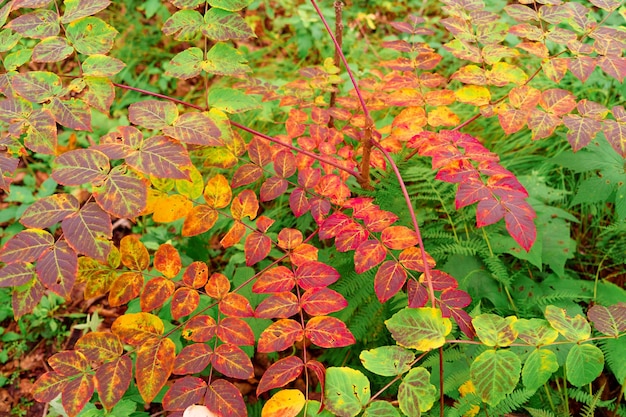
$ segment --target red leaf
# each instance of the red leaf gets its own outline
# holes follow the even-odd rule
[[[355,222],[352,223],[352,224],[344,228],[335,238],[335,249],[340,252],[345,252],[357,249],[359,245],[367,240],[369,233],[363,226]]]
[[[310,360],[306,362],[306,367],[312,370],[315,374],[320,383],[320,391],[324,393],[326,371],[323,364],[315,360]],[[323,406],[323,402],[320,406],[320,411],[317,412],[321,414],[321,409]]]
[[[528,252],[536,240],[536,229],[533,220],[536,216],[535,212],[531,206],[524,200],[516,199],[510,200],[503,200],[502,203],[506,210],[505,216],[506,228],[515,241],[523,248]]]
[[[240,392],[232,383],[222,379],[219,379],[212,382],[208,388],[204,403],[208,405],[209,410],[221,417],[247,417],[246,405]]]
[[[439,270],[431,270],[431,279],[433,290],[438,291],[443,291],[449,289],[453,289],[458,287],[458,281],[453,277],[447,273]],[[420,277],[420,282],[425,283],[426,281],[425,276]]]
[[[197,342],[207,342],[216,334],[217,326],[215,321],[211,316],[205,315],[200,315],[192,318],[187,322],[182,332],[183,338]]]
[[[163,277],[157,277],[148,281],[145,285],[141,294],[140,299],[141,310],[145,312],[151,311],[162,307],[168,300],[175,291],[175,284],[171,281]]]
[[[183,275],[182,281],[186,285],[193,288],[198,289],[203,287],[207,283],[208,277],[208,273],[209,269],[205,262],[199,261],[195,261],[190,264],[186,269]]]
[[[62,376],[55,372],[46,372],[36,381],[32,388],[32,394],[34,399],[38,401],[47,403],[53,400],[63,392],[71,378]]]
[[[31,312],[39,303],[45,292],[45,288],[38,279],[34,278],[31,281],[13,289],[12,300],[12,306],[15,320],[18,320],[22,316]]]
[[[279,233],[277,237],[277,243],[280,248],[287,250],[291,250],[295,248],[300,245],[303,241],[303,237],[302,232],[296,229],[284,228]]]
[[[253,285],[252,290],[256,293],[268,293],[290,291],[293,289],[296,283],[296,279],[294,273],[289,269],[284,266],[277,266],[267,271],[260,276]]]
[[[270,296],[264,300],[257,306],[256,313],[256,317],[268,319],[277,318],[288,318],[298,313],[299,307],[298,299],[295,294],[288,292],[281,292]]]
[[[398,217],[394,213],[378,209],[373,210],[369,210],[363,218],[363,221],[366,227],[372,232],[380,232],[397,221]]]
[[[320,239],[329,239],[335,237],[339,233],[347,226],[355,222],[349,217],[343,213],[338,212],[331,215],[323,221],[320,227],[319,231],[319,235]]]
[[[301,374],[304,368],[304,364],[300,358],[296,356],[290,356],[279,360],[270,366],[264,373],[259,382],[256,392],[257,397],[261,394],[271,389],[282,387],[294,380]]]
[[[323,316],[317,316],[309,320],[304,331],[305,336],[313,343],[320,347],[329,348],[343,347],[351,345],[356,342],[354,337],[343,322],[335,317]]]
[[[267,353],[285,350],[293,345],[297,341],[301,341],[304,335],[304,332],[300,323],[290,319],[280,319],[272,324],[263,331],[259,338],[257,348],[258,352]]]
[[[188,406],[200,403],[206,393],[207,385],[203,379],[195,377],[187,376],[175,381],[163,398],[163,409],[170,411],[183,410],[187,408]]]
[[[271,250],[272,243],[270,238],[265,234],[255,231],[248,235],[245,240],[244,247],[244,252],[247,266],[251,266],[266,258]]]
[[[243,318],[250,317],[254,317],[254,311],[251,306],[247,298],[240,294],[234,293],[228,293],[223,297],[218,306],[221,313],[228,316],[235,317]]]
[[[296,160],[291,151],[285,149],[280,151],[274,155],[274,169],[277,175],[281,177],[286,178],[291,177],[296,171]]]
[[[173,320],[177,320],[192,313],[198,306],[200,299],[198,292],[192,288],[181,287],[176,290],[173,296],[171,304],[171,312]]]
[[[132,360],[127,356],[123,356],[114,361],[106,363],[97,368],[95,375],[95,385],[98,392],[101,403],[109,411],[120,401],[130,385],[132,377]]]
[[[226,376],[231,378],[246,379],[253,377],[254,373],[252,364],[249,358],[244,351],[240,349],[237,345],[227,343],[219,346],[215,349],[212,361],[214,369]]]
[[[79,209],[78,200],[70,194],[54,194],[54,195],[42,198],[33,203],[22,215],[19,221],[26,227],[44,229],[53,225],[62,220]],[[3,249],[3,254],[6,252]]]
[[[111,361],[120,357],[124,351],[123,346],[120,340],[115,334],[102,332],[94,332],[83,335],[76,343],[75,348],[79,350],[89,361],[99,365],[105,362]]]
[[[472,324],[472,318],[468,313],[463,310],[459,309],[451,309],[450,312],[451,316],[459,326],[461,330],[470,340],[474,338],[475,334],[475,331]]]
[[[284,178],[278,177],[269,177],[262,185],[260,191],[260,201],[265,202],[273,200],[277,198],[283,194],[287,190],[288,186],[288,182]]]
[[[295,216],[298,217],[302,216],[310,210],[310,206],[305,190],[301,188],[295,188],[290,195],[289,200],[290,207]]]
[[[247,164],[241,165],[233,175],[231,182],[232,188],[235,188],[247,185],[253,183],[258,180],[263,176],[263,170],[259,166],[254,164],[249,163]]]
[[[298,184],[303,188],[313,188],[317,185],[321,178],[321,172],[319,168],[305,168],[299,170],[298,175]]]
[[[34,266],[30,263],[20,262],[16,262],[5,266],[0,269],[0,287],[18,287],[25,284],[34,279],[36,279],[35,270]]]
[[[74,376],[85,372],[88,367],[88,362],[86,357],[79,351],[73,350],[71,351],[64,351],[54,354],[48,359],[48,363],[57,374],[64,376]]]
[[[358,274],[364,273],[378,265],[384,260],[387,254],[386,248],[377,240],[367,240],[359,245],[356,249],[354,256],[355,270]]]
[[[245,346],[246,345],[254,345],[255,338],[250,325],[241,319],[232,317],[225,317],[220,320],[217,327],[217,335],[224,343],[228,343]]]
[[[106,261],[111,245],[109,241],[112,235],[112,229],[110,216],[106,213],[95,203],[87,203],[78,211],[66,217],[62,222],[62,227],[65,238],[69,245],[77,252],[101,261]]]
[[[416,245],[418,241],[416,233],[412,230],[405,226],[390,226],[383,230],[381,237],[381,242],[391,249],[400,250]]]
[[[210,347],[205,343],[195,343],[184,347],[175,359],[174,366],[172,373],[176,375],[193,374],[202,372],[210,364],[213,353]]]
[[[163,136],[155,136],[145,139],[142,143],[139,149],[130,153],[125,159],[127,164],[142,173],[160,178],[188,179],[188,173],[180,168],[192,166],[187,149],[177,141]]]
[[[315,261],[309,261],[297,268],[295,275],[298,284],[302,289],[307,290],[312,288],[325,287],[337,281],[340,277],[339,273],[332,267],[321,262]]]
[[[381,303],[384,303],[398,293],[405,283],[407,278],[407,274],[401,263],[394,261],[385,261],[379,268],[375,276],[374,285],[376,294]]]
[[[408,307],[413,308],[418,308],[423,307],[428,303],[429,297],[428,291],[425,286],[413,279],[409,279],[407,286],[408,303]]]
[[[291,251],[289,255],[289,259],[293,265],[297,267],[301,266],[310,261],[317,261],[318,257],[318,250],[315,246],[305,243],[299,245]]]
[[[450,317],[445,310],[457,308],[463,308],[468,306],[471,302],[471,298],[468,293],[462,290],[454,289],[445,289],[441,294],[439,299],[441,303],[443,317]]]
[[[314,288],[306,291],[301,298],[301,306],[309,315],[314,316],[326,315],[343,309],[348,306],[348,303],[344,297],[336,291],[326,288]]]
[[[74,417],[80,412],[91,398],[93,394],[94,390],[93,376],[88,374],[82,374],[79,378],[71,380],[64,388],[61,398],[62,405],[69,417]]]
[[[10,238],[6,243],[0,253],[0,261],[9,264],[15,262],[34,262],[47,250],[52,249],[54,242],[54,237],[47,231],[36,229],[28,229],[20,232]]]
[[[456,194],[455,205],[457,210],[461,208],[472,204],[476,202],[490,197],[491,193],[477,174],[476,176],[468,177],[464,182],[460,183]]]
[[[477,227],[483,227],[497,222],[503,218],[505,213],[504,209],[500,203],[500,201],[495,198],[488,198],[478,202],[477,207],[476,215]]]

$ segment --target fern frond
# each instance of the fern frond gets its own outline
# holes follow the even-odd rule
[[[522,388],[524,389],[518,389],[514,391],[510,394],[506,396],[503,400],[494,407],[489,407],[489,415],[504,415],[510,413],[519,409],[534,395],[536,391]]]
[[[623,354],[626,350],[626,336],[615,339],[607,339],[599,341],[599,348],[603,351],[608,368],[612,371],[618,381],[622,384],[626,383],[626,355]]]
[[[603,385],[596,394],[592,395],[587,391],[576,388],[569,388],[568,393],[569,397],[584,405],[588,407],[593,407],[594,411],[596,407],[601,407],[605,408],[611,405],[615,400],[615,398],[608,400],[600,400],[599,392],[600,396],[604,387]]]
[[[551,411],[527,407],[525,409],[531,416],[532,417],[557,417]]]
[[[597,391],[593,396],[590,402],[585,404],[582,409],[582,417],[594,417],[595,410],[600,404],[600,398],[605,387],[603,384]],[[613,403],[612,399],[609,403]]]

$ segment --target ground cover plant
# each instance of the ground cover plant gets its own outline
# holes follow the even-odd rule
[[[1,100],[0,175],[3,231],[0,272],[2,333],[3,387],[12,387],[19,378],[20,357],[45,340],[47,369],[32,376],[32,399],[46,406],[35,414],[82,416],[132,415],[307,416],[490,416],[517,413],[534,416],[626,415],[623,399],[626,382],[626,294],[624,290],[626,113],[622,96],[626,74],[624,8],[617,0],[519,2],[449,0],[441,2],[356,4],[235,0],[115,2],[103,0],[11,0],[0,7]],[[30,402],[12,408],[13,415],[37,408]]]

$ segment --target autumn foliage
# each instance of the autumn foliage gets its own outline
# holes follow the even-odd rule
[[[590,321],[549,305],[542,321],[485,314],[473,318],[466,310],[473,300],[453,276],[437,268],[437,260],[426,251],[410,196],[405,192],[406,208],[392,207],[360,192],[377,186],[370,170],[395,177],[404,186],[396,159],[429,158],[438,181],[456,184],[455,208],[475,207],[476,228],[502,223],[521,250],[530,251],[537,238],[536,215],[525,187],[479,139],[460,130],[477,118],[497,117],[504,137],[527,128],[532,141],[551,137],[561,130],[575,152],[589,145],[601,131],[616,153],[626,158],[626,112],[622,106],[607,108],[562,88],[539,88],[530,83],[539,75],[558,84],[568,71],[583,82],[596,67],[621,82],[626,77],[625,32],[596,22],[591,15],[613,13],[619,1],[592,0],[592,6],[556,0],[507,5],[503,11],[518,23],[486,10],[482,1],[445,0],[439,26],[450,33],[441,51],[427,42],[435,27],[418,15],[390,23],[395,39],[382,44],[398,57],[381,62],[346,95],[336,95],[346,68],[329,58],[320,66],[301,69],[299,78],[279,88],[249,76],[255,72],[235,45],[256,35],[242,15],[250,0],[171,0],[173,13],[162,28],[163,34],[187,45],[164,63],[165,75],[182,81],[220,76],[237,78],[235,88],[214,87],[192,103],[143,91],[144,99],[127,106],[127,125],[121,124],[82,146],[61,147],[59,133],[93,131],[92,112],[107,114],[119,91],[134,87],[113,83],[125,63],[111,55],[117,30],[99,16],[112,2],[105,0],[67,0],[63,2],[11,0],[0,9],[1,37],[4,70],[0,77],[2,136],[0,140],[0,189],[8,193],[21,157],[40,154],[52,162],[52,178],[59,186],[56,193],[33,202],[18,219],[24,229],[10,238],[0,252],[0,286],[13,288],[13,310],[16,319],[32,311],[48,290],[68,299],[75,288],[82,288],[85,299],[104,296],[111,307],[132,305],[109,329],[83,335],[72,349],[47,358],[51,369],[35,383],[34,398],[47,403],[59,396],[68,416],[76,416],[90,400],[111,411],[133,384],[147,404],[158,398],[165,411],[178,416],[192,404],[203,404],[220,416],[246,416],[246,403],[235,381],[255,378],[253,362],[245,346],[277,358],[258,378],[255,395],[266,400],[263,416],[296,416],[307,403],[310,392],[322,392],[328,412],[351,417],[366,409],[373,415],[393,406],[370,400],[369,383],[360,371],[339,367],[327,369],[310,351],[351,346],[357,341],[345,323],[333,315],[351,303],[332,286],[342,278],[329,256],[320,257],[319,249],[330,246],[337,256],[351,256],[356,273],[374,272],[372,288],[381,304],[406,295],[406,305],[384,323],[396,344],[362,352],[361,361],[370,372],[402,379],[398,393],[399,410],[410,417],[429,410],[443,393],[430,382],[431,374],[418,364],[424,353],[443,347],[450,339],[478,339],[487,349],[471,362],[471,381],[476,389],[476,404],[495,406],[516,388],[521,374],[526,387],[539,388],[558,368],[553,352],[539,347],[553,343],[559,334],[574,344],[591,339]],[[177,242],[188,237],[215,238],[221,253],[238,254],[256,272],[239,285],[208,259],[184,260]],[[112,223],[117,219],[147,219],[156,224],[173,224],[173,241],[149,251],[138,233],[115,240]],[[233,121],[236,115],[258,107],[259,99],[278,102],[287,116],[282,134],[271,136]],[[589,319],[600,333],[616,339],[626,331],[624,304],[590,309]],[[265,215],[268,206],[288,205],[288,217],[309,222],[302,230]],[[598,374],[595,368],[579,372],[568,367],[568,381],[577,386],[590,383]],[[602,350],[591,344],[575,344],[575,360],[602,357]],[[448,78],[437,72],[444,53],[454,58],[460,67]],[[538,348],[525,363],[507,347],[515,343]],[[551,371],[532,378],[522,368],[541,360]],[[309,392],[284,388],[305,373]],[[383,126],[375,120],[379,111],[391,111],[392,120]],[[354,378],[354,392],[343,393],[341,379]],[[272,321],[258,332],[251,325],[251,318]],[[240,292],[246,288],[261,298],[254,302]],[[352,395],[346,405],[336,392]],[[488,372],[501,368],[502,380]],[[334,94],[332,106],[323,96]],[[72,191],[88,189],[88,197]]]

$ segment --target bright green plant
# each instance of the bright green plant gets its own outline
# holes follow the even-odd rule
[[[550,206],[551,198],[530,197],[526,186],[476,137],[460,131],[479,118],[495,118],[505,136],[529,128],[532,140],[552,138],[563,129],[573,151],[598,147],[612,163],[590,168],[615,173],[615,164],[624,158],[626,111],[616,104],[611,109],[557,86],[568,71],[583,83],[597,67],[620,82],[626,75],[624,32],[615,27],[618,1],[594,0],[591,5],[556,1],[506,5],[507,17],[487,10],[482,2],[447,0],[441,21],[413,15],[390,23],[394,36],[381,44],[387,56],[357,79],[341,49],[341,24],[333,33],[316,1],[297,8],[301,19],[286,19],[308,35],[295,41],[300,58],[325,33],[337,52],[280,87],[248,76],[253,70],[238,44],[256,35],[242,14],[249,0],[176,0],[161,29],[172,49],[172,55],[151,70],[160,79],[157,91],[123,73],[133,56],[115,52],[118,31],[106,17],[113,6],[109,0],[12,0],[0,8],[0,50],[5,72],[0,76],[2,140],[0,187],[24,207],[0,255],[0,286],[13,287],[12,304],[16,319],[32,311],[49,291],[68,298],[77,283],[83,285],[85,298],[105,296],[110,306],[129,306],[109,330],[87,332],[74,348],[49,357],[50,370],[37,381],[33,395],[39,402],[59,401],[67,416],[133,413],[138,402],[159,402],[174,416],[199,403],[220,416],[245,416],[249,409],[234,380],[250,381],[256,374],[251,358],[255,351],[273,358],[255,386],[264,416],[329,415],[499,415],[527,406],[537,412],[568,414],[568,388],[589,386],[607,366],[623,386],[625,366],[619,354],[626,339],[626,298],[620,288],[596,281],[591,299],[598,302],[583,315],[575,292],[560,283],[550,295],[552,276],[534,284],[546,293],[521,309],[523,271],[505,264],[508,255],[563,277],[572,246],[567,229],[576,218]],[[52,162],[50,192],[37,195],[11,184],[21,156]],[[238,121],[267,101],[278,101],[275,110],[285,129],[271,135]],[[321,350],[351,346],[358,340],[362,345],[361,368],[327,365],[316,354]],[[587,415],[600,406],[624,413],[619,400],[601,404],[599,394],[575,392]],[[486,297],[468,269],[454,265],[459,256],[488,272],[479,278],[502,295]],[[551,380],[563,385],[561,405],[534,404]],[[137,221],[136,233],[114,240],[113,222]],[[184,100],[167,92],[173,80],[193,90]],[[145,12],[164,17],[169,9],[150,1],[140,4]],[[363,278],[354,289],[338,271],[348,267]],[[621,218],[620,183],[611,177],[613,202]],[[443,61],[453,63],[454,73],[436,72]],[[317,389],[322,395],[326,411],[310,398]],[[373,393],[371,380],[391,379]],[[438,42],[430,38],[444,27],[447,38]],[[526,177],[527,188],[546,185]],[[303,390],[285,386],[302,378]],[[481,297],[492,302],[483,312]],[[429,203],[413,204],[429,195]]]

